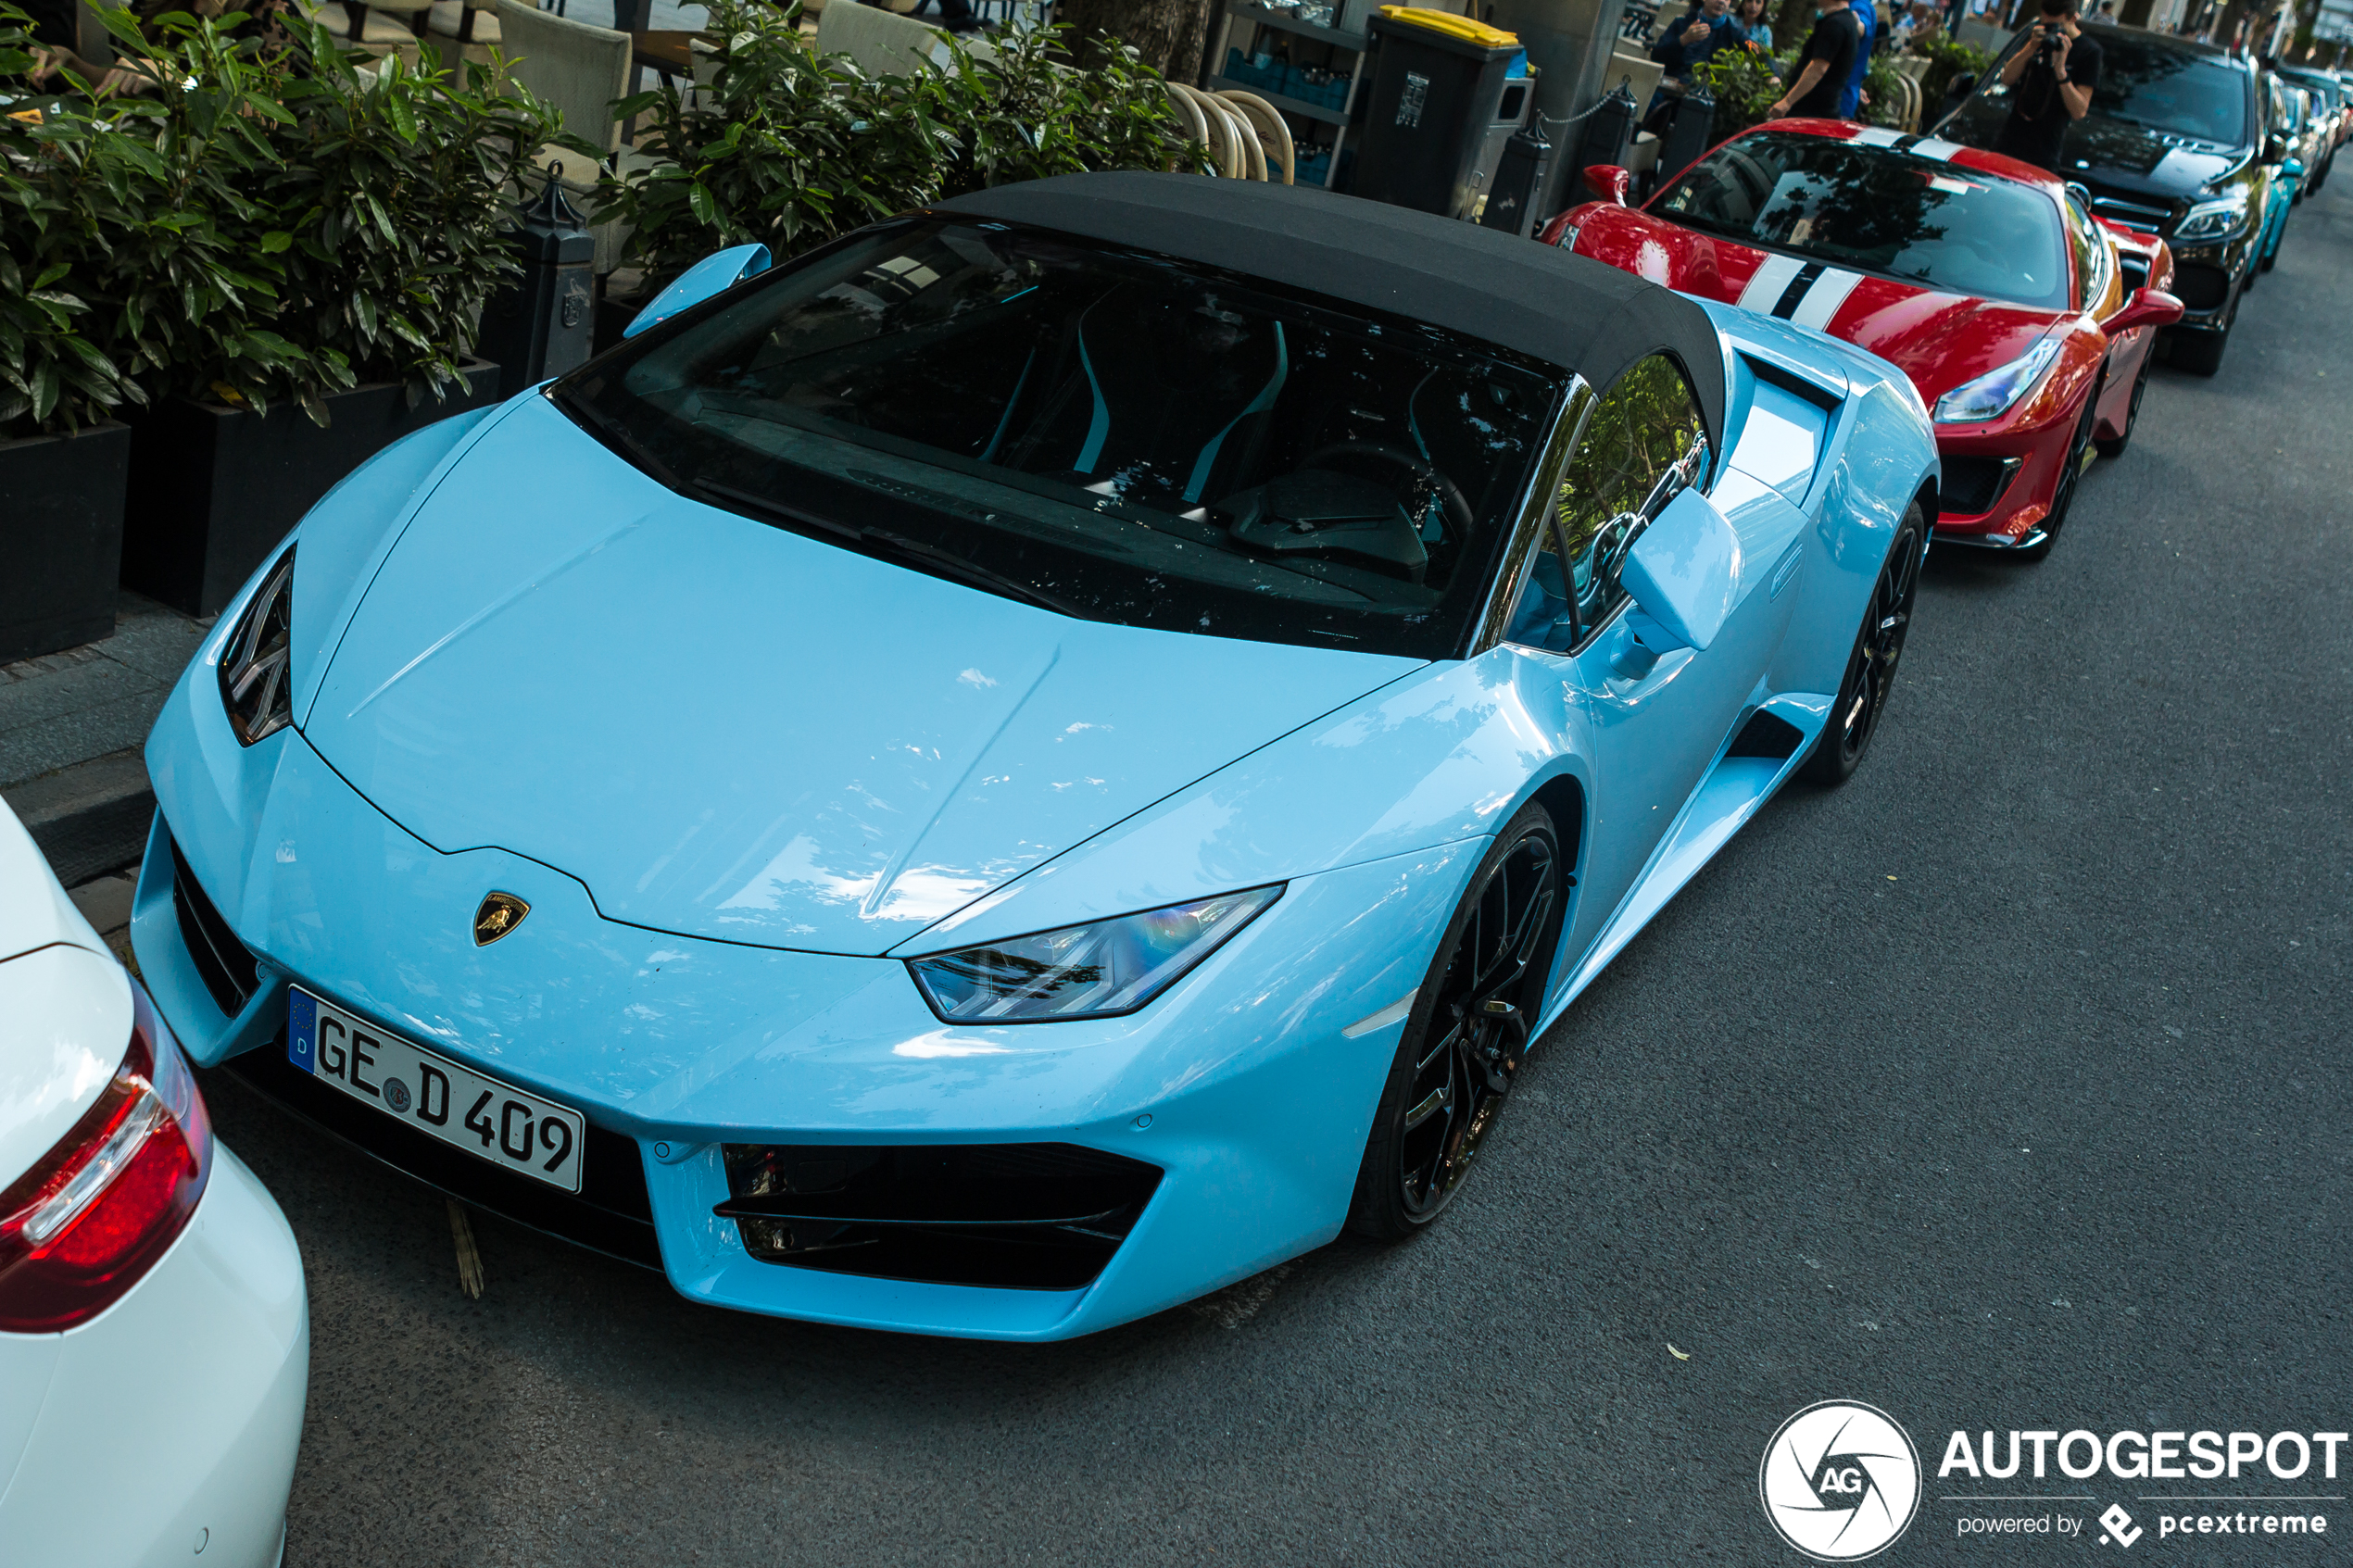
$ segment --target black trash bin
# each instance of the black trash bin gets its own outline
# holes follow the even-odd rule
[[[1378,15],[1368,19],[1368,31],[1378,45],[1355,163],[1353,193],[1360,196],[1452,217],[1466,211],[1477,194],[1472,178],[1489,130],[1498,122],[1506,86],[1524,67],[1525,52],[1516,43],[1490,44],[1407,20]]]

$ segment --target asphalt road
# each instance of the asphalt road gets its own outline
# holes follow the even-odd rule
[[[459,1294],[442,1201],[309,1135],[214,1076],[219,1126],[283,1201],[308,1261],[315,1332],[308,1424],[291,1504],[290,1564],[1314,1564],[1795,1562],[1758,1505],[1758,1461],[1781,1421],[1818,1399],[1869,1400],[1905,1424],[1931,1467],[1918,1520],[1881,1562],[1995,1562],[2117,1555],[2091,1524],[2080,1537],[1959,1537],[1962,1515],[2091,1515],[2120,1499],[2148,1531],[2130,1556],[2230,1563],[2342,1560],[2353,1506],[2322,1541],[2160,1539],[2144,1492],[2353,1493],[2353,1480],[2208,1484],[1938,1481],[1933,1473],[1951,1430],[2344,1430],[2353,1424],[2347,1213],[2353,1089],[2346,1058],[2352,635],[2353,169],[2296,213],[2279,268],[2247,301],[2224,370],[2209,382],[2159,370],[2133,451],[2088,474],[2073,523],[2043,566],[1941,550],[1931,562],[1893,711],[1861,775],[1836,794],[1792,787],[1628,949],[1536,1056],[1471,1192],[1435,1233],[1391,1251],[1342,1242],[1197,1305],[1071,1345],[1014,1348],[827,1330],[691,1307],[657,1279],[484,1218],[484,1296]],[[1944,1500],[1961,1491],[2081,1493],[2094,1501],[2000,1508]]]

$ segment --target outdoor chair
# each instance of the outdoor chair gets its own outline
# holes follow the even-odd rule
[[[814,46],[820,54],[845,53],[869,76],[907,74],[921,63],[944,64],[950,56],[936,25],[870,5],[846,3],[828,6],[819,18]],[[994,58],[994,50],[984,41],[975,36],[961,40],[965,49],[976,58]]]
[[[496,0],[432,0],[427,36],[436,50],[445,68],[462,77],[462,62],[489,63],[491,50],[503,47],[503,35]]]
[[[550,164],[561,166],[560,182],[573,204],[594,216],[594,189],[603,169],[651,164],[654,156],[622,146],[622,124],[613,117],[612,105],[626,93],[633,49],[628,33],[579,21],[520,0],[494,0],[506,76],[558,108],[565,130],[599,148],[600,161],[591,163],[576,153],[552,144],[541,148],[533,159],[523,195],[536,194]],[[594,223],[597,241],[595,270],[601,275],[616,268],[624,236],[617,220]]]
[[[421,61],[432,0],[320,0],[320,4],[305,0],[305,13],[333,36],[376,57],[398,51],[412,63]]]

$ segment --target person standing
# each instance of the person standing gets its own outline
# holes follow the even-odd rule
[[[1790,90],[1768,108],[1768,119],[1792,116],[1831,119],[1841,118],[1839,104],[1842,89],[1852,70],[1862,45],[1862,31],[1848,0],[1817,0],[1818,18],[1801,52],[1799,75]]]
[[[2087,114],[2098,84],[2103,62],[2099,43],[2082,34],[2076,17],[2077,0],[2039,0],[2040,15],[2025,45],[2016,50],[2000,70],[2000,79],[2007,89],[2011,110],[1995,140],[1994,150],[2058,174],[2068,127]]]
[[[1850,0],[1850,8],[1861,29],[1859,48],[1839,94],[1838,118],[1858,119],[1865,82],[1872,55],[1878,43],[1881,28],[1875,0]]]
[[[1746,37],[1730,14],[1730,0],[1701,0],[1650,50],[1650,58],[1663,66],[1662,79],[1643,117],[1643,128],[1662,136],[1675,100],[1682,95],[1692,72],[1724,48],[1739,48]]]
[[[1759,51],[1769,54],[1774,45],[1768,10],[1768,0],[1741,0],[1734,16],[1746,43]]]

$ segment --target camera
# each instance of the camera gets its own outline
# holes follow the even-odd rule
[[[2043,31],[2037,48],[2038,57],[2045,64],[2055,64],[2064,45],[2064,35],[2057,28],[2046,28]]]

